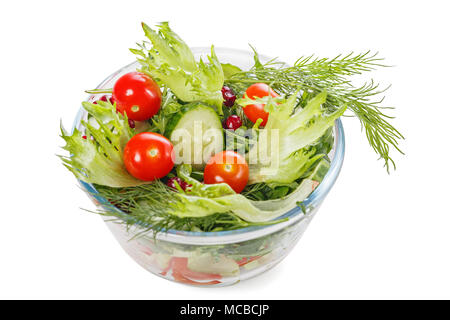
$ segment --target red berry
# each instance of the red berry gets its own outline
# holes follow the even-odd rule
[[[236,115],[232,115],[228,117],[225,122],[225,129],[228,129],[235,130],[241,127],[242,125],[242,121],[240,117]]]
[[[236,95],[233,93],[232,89],[226,86],[223,86],[222,90],[222,94],[224,101],[224,105],[228,107],[232,107],[234,104],[236,99]]]
[[[90,134],[90,139],[91,141],[95,141],[94,137],[91,135]],[[82,139],[87,140],[87,136],[85,134],[84,136],[83,134]]]
[[[135,121],[131,119],[128,119],[128,123],[130,128],[135,128]]]
[[[99,100],[104,102],[108,102],[108,101],[112,104],[114,104],[115,100],[112,96],[103,95],[102,97],[96,101],[93,102],[93,104],[97,104],[97,101]]]
[[[231,88],[227,87],[228,86],[223,86],[223,88],[221,90],[223,95],[225,92],[230,92],[231,91],[232,92]]]
[[[188,187],[190,187],[192,186],[183,181],[178,177],[173,177],[169,179],[168,180],[166,184],[171,188],[176,189],[177,189],[175,182],[176,181],[181,188],[182,188],[185,192]]]

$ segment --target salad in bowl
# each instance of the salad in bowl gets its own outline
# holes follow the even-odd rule
[[[61,128],[67,154],[60,157],[98,207],[97,213],[103,216],[109,227],[127,253],[146,269],[164,278],[191,285],[221,286],[232,284],[264,272],[282,260],[297,242],[336,180],[343,162],[344,150],[344,133],[340,117],[351,112],[360,120],[371,146],[385,162],[387,169],[395,164],[389,154],[390,147],[398,148],[398,141],[404,137],[387,121],[389,117],[382,113],[380,102],[368,99],[383,92],[373,81],[358,88],[352,85],[348,77],[382,66],[380,58],[369,53],[325,59],[304,56],[291,65],[251,52],[222,48],[191,48],[164,22],[155,30],[142,23],[147,40],[130,50],[136,57],[136,61],[111,75],[94,90],[88,90],[89,96],[82,106],[70,133]]]

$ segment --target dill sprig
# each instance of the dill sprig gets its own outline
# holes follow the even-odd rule
[[[123,223],[130,226],[138,224],[144,229],[137,236],[143,235],[151,231],[155,235],[160,232],[164,232],[170,229],[189,231],[213,232],[243,228],[253,226],[258,226],[274,224],[285,220],[280,220],[256,223],[246,222],[232,213],[219,213],[203,217],[181,217],[170,214],[170,210],[174,206],[182,204],[177,196],[177,191],[168,187],[168,186],[160,181],[156,181],[151,184],[133,187],[121,188],[114,188],[105,186],[95,185],[98,195],[108,200],[111,205],[104,205],[102,210],[95,213],[114,218],[119,223]],[[128,215],[130,219],[124,219],[124,214]]]
[[[260,62],[257,52],[254,50],[255,65],[248,71],[243,71],[235,73],[225,80],[238,94],[243,94],[248,86],[253,83],[263,82],[268,84],[280,93],[289,95],[301,88],[305,97],[326,90],[328,94],[326,105],[332,112],[337,106],[346,105],[359,120],[367,138],[369,144],[384,162],[388,173],[391,163],[395,170],[395,163],[390,154],[392,147],[403,154],[399,147],[399,140],[404,139],[403,135],[388,121],[393,118],[383,111],[394,108],[381,106],[383,98],[376,99],[390,87],[380,89],[379,85],[372,80],[356,88],[348,77],[371,71],[379,67],[388,67],[382,63],[383,59],[378,57],[377,53],[373,54],[369,51],[361,54],[349,54],[345,56],[340,55],[333,58],[319,58],[312,56],[301,57],[291,66],[278,62],[274,59],[264,64]]]

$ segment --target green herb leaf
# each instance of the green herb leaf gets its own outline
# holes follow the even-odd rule
[[[233,76],[233,75],[237,73],[242,72],[242,70],[238,67],[229,63],[222,63],[221,65],[223,70],[224,76],[225,78],[229,78]]]
[[[256,50],[254,50],[255,66],[248,71],[243,71],[226,78],[225,82],[231,85],[233,89],[240,92],[253,83],[261,82],[269,84],[279,93],[287,95],[293,94],[300,87],[304,95],[311,93],[316,94],[326,90],[328,94],[325,106],[331,111],[338,109],[342,105],[347,105],[348,109],[358,118],[366,135],[369,144],[384,162],[388,173],[391,164],[395,168],[395,163],[391,156],[392,147],[403,154],[399,147],[399,140],[404,139],[403,135],[388,121],[393,118],[384,113],[384,109],[393,109],[380,106],[383,99],[375,98],[383,93],[387,89],[379,89],[379,85],[371,81],[359,87],[354,87],[349,77],[374,70],[378,67],[387,67],[381,63],[383,59],[369,51],[361,54],[349,54],[345,56],[340,55],[331,59],[308,56],[299,58],[292,67],[272,60],[263,65],[260,61]]]
[[[131,49],[131,52],[135,54],[142,67],[141,71],[147,73],[158,81],[170,88],[178,98],[185,102],[200,101],[206,102],[217,107],[219,113],[221,113],[223,100],[221,91],[223,84],[224,76],[221,64],[218,60],[213,47],[211,47],[211,55],[207,57],[209,63],[205,63],[201,58],[197,64],[190,49],[178,35],[171,30],[167,22],[163,22],[158,26],[159,30],[156,32],[144,23],[142,25],[146,36],[151,41],[152,47],[148,48],[148,43],[144,42],[143,44],[139,45],[139,49]]]
[[[229,211],[211,213],[200,215],[190,215],[184,216],[180,214],[172,214],[180,210],[197,209],[201,203],[191,202],[195,205],[191,207],[186,207],[185,202],[178,192],[170,188],[159,180],[151,184],[133,187],[123,188],[114,188],[97,185],[95,186],[100,196],[106,198],[112,205],[105,205],[104,209],[96,212],[102,215],[116,218],[118,223],[122,223],[130,226],[138,223],[143,229],[139,236],[151,231],[155,235],[160,232],[172,229],[190,231],[199,231],[208,232],[226,230],[230,230],[252,226],[273,224],[286,221],[282,219],[274,221],[262,222],[251,222],[245,221]],[[206,198],[199,197],[201,200]]]

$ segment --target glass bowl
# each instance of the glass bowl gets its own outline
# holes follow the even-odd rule
[[[124,224],[111,221],[106,217],[105,222],[125,251],[140,265],[147,270],[166,279],[190,285],[213,286],[226,286],[251,278],[268,270],[285,258],[299,240],[337,179],[343,162],[345,145],[344,133],[341,121],[336,120],[333,132],[335,140],[333,148],[329,155],[331,160],[331,167],[321,183],[302,203],[302,209],[298,206],[286,209],[286,213],[280,218],[288,218],[287,221],[268,226],[244,228],[230,231],[208,232],[194,232],[171,230],[154,235],[150,233],[136,236],[146,229],[128,215],[117,209],[117,213],[126,221],[131,222],[132,226],[128,227]],[[224,48],[216,48],[216,53],[221,63],[231,63],[247,70],[253,65],[253,52]],[[135,62],[117,71],[100,84],[97,89],[112,88],[116,80],[123,74],[136,70],[139,65]],[[107,200],[97,195],[94,187],[90,184],[79,181],[82,187],[101,211],[108,204]],[[197,59],[210,53],[210,48],[193,48],[192,50]],[[81,108],[75,121],[74,128],[83,129],[79,121],[86,118],[86,112]],[[270,60],[267,56],[259,56],[262,62]],[[98,97],[90,96],[87,101],[94,101]]]

